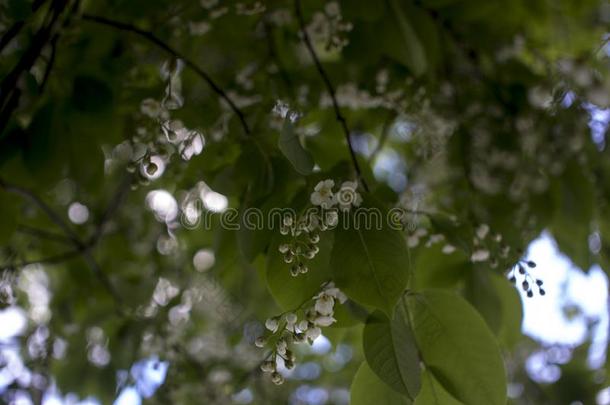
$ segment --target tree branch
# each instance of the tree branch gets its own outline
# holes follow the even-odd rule
[[[64,233],[77,247],[82,248],[84,245],[79,240],[78,236],[66,222],[60,216],[35,194],[31,190],[15,185],[7,183],[4,180],[0,179],[0,187],[6,191],[18,195],[23,198],[29,200],[33,203],[42,211],[46,214],[48,218],[60,228]]]
[[[70,258],[72,254],[81,254],[86,262],[100,282],[107,291],[115,300],[115,303],[121,308],[123,302],[120,296],[113,286],[107,276],[98,265],[90,251],[92,245],[83,243],[78,236],[61,216],[29,189],[7,183],[0,178],[0,187],[7,191],[18,195],[32,202],[42,211],[60,228],[75,247],[75,251],[66,253],[50,258],[35,261],[35,263],[57,263]],[[20,267],[31,263],[24,262],[19,264]]]
[[[132,174],[128,174],[121,182],[102,215],[93,234],[89,240],[88,245],[92,246],[96,245],[103,235],[105,226],[120,206],[124,199],[130,189],[130,186],[134,176]]]
[[[228,104],[231,109],[237,116],[246,135],[251,135],[251,131],[245,119],[245,115],[236,105],[228,95],[205,71],[194,62],[181,53],[164,42],[151,32],[139,28],[131,24],[121,22],[99,16],[87,14],[83,14],[81,19],[102,25],[111,27],[119,30],[133,33],[145,39],[172,56],[181,60],[208,84],[209,87],[222,99]]]
[[[35,264],[58,264],[77,257],[82,253],[78,250],[72,250],[66,252],[51,256],[39,259],[23,261],[11,263],[0,267],[1,271],[25,267],[25,266]]]
[[[39,238],[61,243],[66,244],[72,245],[73,244],[72,240],[68,238],[64,235],[59,233],[52,232],[27,225],[23,224],[18,224],[17,231],[22,233],[31,235]]]
[[[302,13],[300,0],[295,0],[295,11],[300,27],[301,35],[303,40],[326,87],[330,95],[337,121],[341,124],[347,143],[349,150],[351,159],[358,178],[364,189],[368,192],[369,188],[362,175],[353,146],[351,142],[350,132],[345,118],[342,114],[335,95],[335,90],[318,57],[314,49],[309,36],[306,30],[306,25]]]

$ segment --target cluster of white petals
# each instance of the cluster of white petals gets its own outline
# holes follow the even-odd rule
[[[352,181],[343,182],[338,191],[334,192],[335,183],[332,179],[328,179],[319,182],[315,187],[313,192],[310,196],[310,202],[315,206],[319,206],[324,209],[329,209],[336,206],[343,211],[347,211],[353,207],[358,207],[362,202],[362,196],[357,192],[358,184],[356,181],[350,182]]]
[[[272,345],[272,352],[269,359],[264,361],[261,365],[261,370],[270,375],[271,380],[276,384],[284,383],[284,377],[278,371],[278,361],[282,361],[287,370],[295,367],[295,355],[290,348],[291,344],[309,343],[310,345],[321,335],[323,327],[327,327],[336,322],[334,315],[334,307],[337,301],[342,305],[347,299],[346,295],[333,285],[335,283],[329,282],[324,285],[321,291],[310,300],[312,305],[303,311],[303,316],[300,320],[295,312],[289,312],[279,316],[267,319],[265,324],[268,334],[256,338],[255,345],[261,348]]]

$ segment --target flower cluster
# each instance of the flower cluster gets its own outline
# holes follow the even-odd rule
[[[339,4],[334,1],[326,3],[323,12],[318,12],[314,14],[312,21],[308,29],[309,34],[316,40],[324,41],[326,50],[341,49],[347,45],[348,41],[345,34],[349,33],[353,27],[352,23],[344,21],[341,12]]]
[[[292,239],[290,242],[281,244],[278,249],[281,254],[283,254],[284,262],[288,264],[292,264],[290,271],[292,276],[297,276],[305,273],[309,270],[304,261],[313,259],[318,254],[319,250],[318,244],[320,240],[319,234],[302,219],[297,222],[290,216],[285,216],[280,231],[283,235],[291,235]]]
[[[348,298],[331,282],[324,284],[321,291],[311,299],[307,301],[312,306],[302,311],[304,316],[300,319],[295,312],[289,312],[266,320],[265,325],[267,331],[266,335],[260,336],[256,339],[255,344],[258,348],[269,347],[273,348],[271,354],[261,365],[261,370],[270,375],[272,382],[282,385],[284,378],[278,371],[278,366],[282,361],[285,368],[291,370],[295,365],[295,356],[289,345],[306,342],[312,344],[321,334],[321,328],[331,326],[336,320],[334,316],[334,306],[337,300],[342,305]]]
[[[136,134],[131,140],[129,145],[120,145],[116,147],[118,161],[128,161],[127,169],[131,172],[138,172],[140,184],[144,184],[161,176],[165,165],[170,159],[173,154],[178,153],[182,159],[188,160],[202,152],[205,144],[205,138],[200,131],[187,128],[182,122],[171,118],[171,112],[182,107],[184,103],[180,73],[183,67],[183,61],[173,59],[165,62],[161,67],[160,75],[166,84],[163,99],[159,101],[152,98],[145,98],[140,105],[140,113],[151,121],[142,121],[141,125],[136,128]]]
[[[334,180],[328,179],[318,183],[315,187],[313,192],[310,196],[310,202],[315,206],[319,206],[323,209],[330,209],[336,206],[342,211],[347,211],[352,207],[358,207],[362,201],[362,197],[357,191],[358,184],[356,181],[343,183],[337,192],[332,191],[335,185]]]
[[[512,267],[511,271],[511,275],[509,278],[510,282],[516,285],[518,280],[517,279],[517,275],[522,276],[521,287],[527,295],[530,299],[534,294],[534,293],[532,288],[534,284],[538,289],[539,295],[544,296],[546,292],[543,287],[543,282],[541,279],[533,278],[527,270],[525,266],[532,268],[536,268],[536,263],[530,260],[528,261],[519,261],[516,265]]]
[[[499,260],[503,260],[507,259],[510,252],[510,247],[502,242],[503,238],[501,234],[497,233],[491,236],[490,227],[486,224],[480,224],[475,231],[475,235],[473,239],[473,250],[470,258],[473,263],[489,261],[491,267],[495,268],[499,265]]]
[[[305,262],[315,257],[319,251],[320,233],[337,225],[339,218],[337,208],[344,212],[349,211],[351,207],[360,205],[363,199],[357,191],[357,182],[344,182],[338,191],[333,191],[335,184],[333,180],[328,179],[319,182],[310,196],[310,202],[314,205],[298,218],[288,215],[284,217],[280,230],[280,234],[291,237],[288,241],[279,245],[278,250],[283,256],[284,262],[291,265],[290,271],[292,276],[307,273],[309,269]]]

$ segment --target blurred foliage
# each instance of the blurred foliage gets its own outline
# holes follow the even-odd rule
[[[572,352],[570,361],[547,361],[561,370],[557,382],[539,382],[524,370],[528,356],[550,350],[521,335],[522,307],[517,288],[544,295],[523,252],[544,229],[552,234],[560,250],[585,272],[595,265],[610,273],[610,163],[606,125],[594,117],[610,106],[610,81],[607,39],[610,4],[601,0],[483,0],[286,1],[0,0],[0,303],[4,309],[23,311],[28,325],[13,340],[30,378],[13,378],[0,394],[7,404],[26,394],[37,404],[50,387],[110,404],[122,388],[136,386],[147,404],[306,403],[309,391],[322,388],[332,404],[352,403],[488,405],[594,403],[597,393],[608,384],[606,370],[592,370],[586,363],[587,343]],[[250,230],[244,224],[271,216],[275,208],[306,210],[318,183],[329,178],[338,186],[353,180],[364,206],[396,219],[402,229],[357,230],[354,209],[339,218],[339,227],[322,232],[307,273],[294,277],[281,249],[286,240],[280,222]],[[333,346],[323,355],[305,345],[294,345],[296,367],[278,387],[259,369],[270,348],[275,356],[279,335],[265,330],[265,319],[294,311],[300,319],[321,297],[313,298],[332,281],[348,297],[344,304],[335,296],[334,323],[321,331]],[[135,366],[148,358],[168,369],[164,383],[151,389],[141,388]],[[0,360],[2,370],[16,367],[4,353]],[[266,350],[254,345],[264,335]]]

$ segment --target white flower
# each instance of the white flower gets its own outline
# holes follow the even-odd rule
[[[409,248],[413,248],[417,246],[418,246],[419,242],[419,237],[418,237],[415,235],[410,235],[407,240],[407,244]]]
[[[312,327],[306,331],[306,337],[312,341],[313,341],[318,338],[321,334],[321,329],[318,327]]]
[[[481,262],[486,261],[488,260],[490,256],[490,252],[488,250],[484,249],[481,249],[474,251],[471,256],[471,261],[474,262]]]
[[[276,349],[279,354],[283,355],[286,353],[287,347],[287,343],[285,340],[281,339],[277,342],[276,347]]]
[[[336,322],[335,318],[331,316],[318,316],[314,321],[315,326],[327,327]]]
[[[277,372],[273,372],[271,376],[271,380],[274,384],[279,385],[283,384],[284,380],[284,378],[281,374]]]
[[[476,230],[476,234],[478,238],[482,240],[483,239],[486,237],[490,229],[488,225],[486,224],[480,224]]]
[[[280,253],[286,253],[290,250],[290,246],[287,244],[281,244],[278,249]]]
[[[447,244],[442,248],[442,252],[445,254],[449,254],[453,253],[456,249],[453,245]]]
[[[318,183],[315,187],[313,192],[310,197],[310,200],[313,205],[320,206],[325,209],[332,207],[336,203],[332,189],[335,185],[333,180],[328,179]]]
[[[292,313],[288,313],[286,316],[286,321],[288,325],[292,325],[296,324],[297,320],[297,318],[296,314]]]
[[[266,341],[264,337],[262,336],[260,336],[256,338],[255,342],[255,346],[261,348],[265,346]]]
[[[342,211],[347,211],[353,206],[357,207],[361,204],[362,198],[356,190],[358,185],[357,182],[344,182],[341,187],[337,194],[335,195],[335,199],[339,206]]]
[[[301,320],[298,325],[298,329],[303,332],[307,331],[309,327],[309,322],[306,320]]]
[[[316,300],[314,308],[319,314],[324,315],[332,315],[333,311],[334,303],[334,298],[326,293],[322,293]]]
[[[335,211],[337,210],[334,210],[330,211],[324,212],[325,218],[325,225],[331,227],[335,227],[338,223],[338,218],[339,220],[338,213]]]
[[[277,331],[279,324],[278,319],[276,318],[268,318],[265,323],[265,327],[269,330],[274,333]]]
[[[437,243],[445,239],[443,234],[433,234],[432,236],[431,234],[429,241],[433,244]]]
[[[334,283],[330,282],[325,290],[325,293],[330,296],[337,300],[342,304],[347,300],[347,296],[341,291],[338,288],[334,287]]]
[[[426,236],[428,233],[427,229],[423,228],[418,228],[414,233],[414,235],[421,238],[422,237]]]
[[[161,110],[161,106],[159,102],[151,98],[147,98],[141,102],[140,110],[143,114],[151,118],[156,118],[160,114]]]
[[[271,361],[266,361],[262,363],[260,367],[263,372],[271,372],[275,371],[276,367],[275,362]]]

